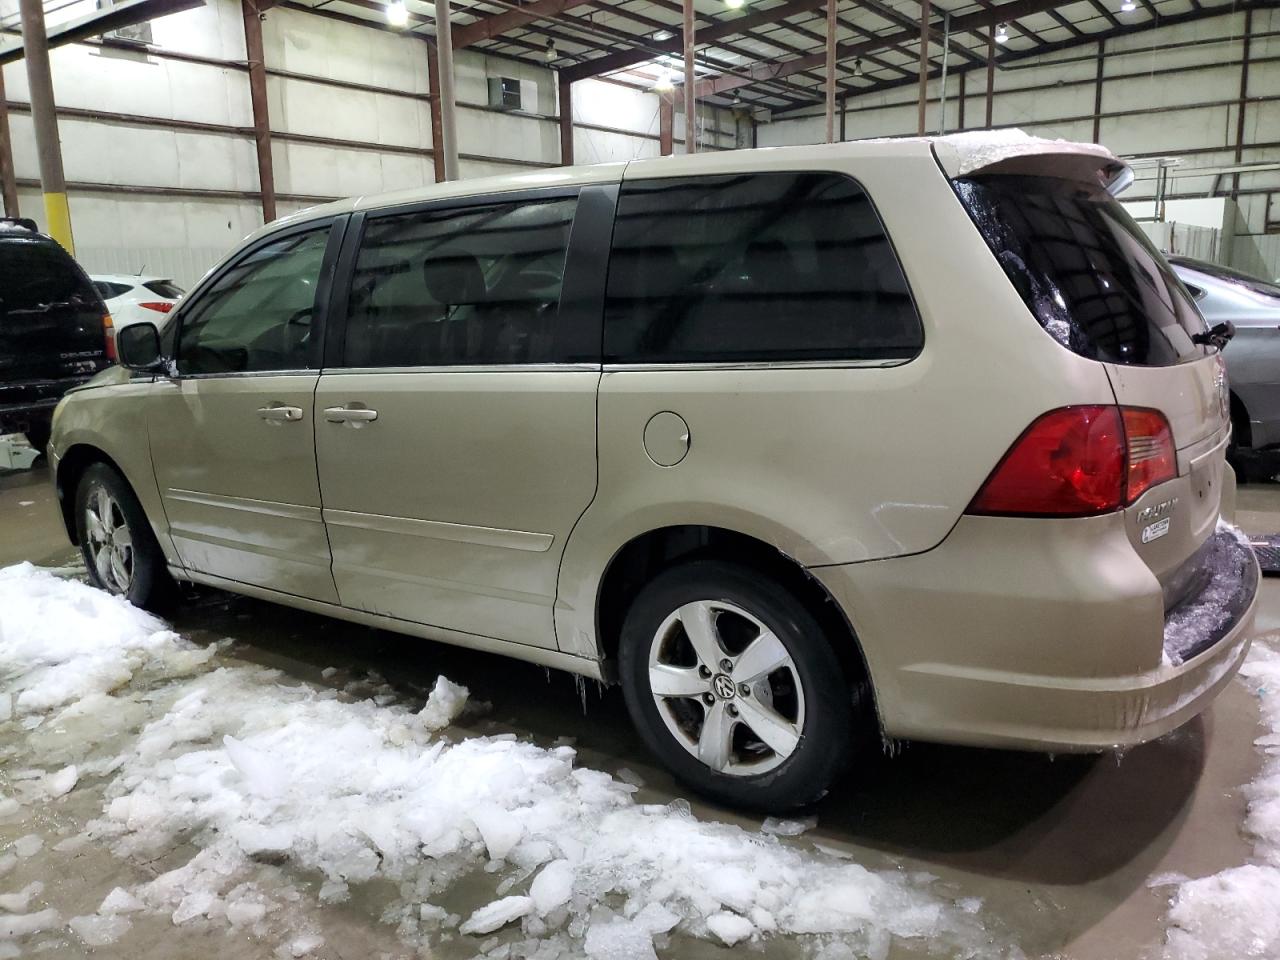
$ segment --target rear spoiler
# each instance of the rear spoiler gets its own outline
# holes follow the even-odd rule
[[[1134,176],[1130,167],[1101,145],[1032,137],[1020,130],[971,131],[932,138],[933,151],[942,170],[952,179],[979,174],[1030,174],[1080,180],[1101,185],[1112,195],[1117,195],[1132,183]]]

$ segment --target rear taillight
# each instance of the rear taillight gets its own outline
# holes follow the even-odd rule
[[[114,363],[118,361],[113,321],[110,314],[104,314],[102,320],[104,337],[105,355],[109,363]]]
[[[174,305],[172,302],[158,301],[160,302],[139,302],[137,306],[150,310],[165,314],[171,311]]]
[[[1112,512],[1133,502],[1151,487],[1176,476],[1176,455],[1171,431],[1165,416],[1156,410],[1105,405],[1071,406],[1045,413],[1028,427],[998,464],[968,508],[968,513],[982,515],[1080,517]]]

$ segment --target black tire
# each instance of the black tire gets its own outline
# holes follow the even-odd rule
[[[29,444],[41,455],[45,455],[47,446],[51,435],[51,423],[48,421],[32,422],[25,431],[25,436]]]
[[[620,675],[629,712],[646,745],[684,783],[697,792],[728,805],[769,812],[785,812],[818,800],[842,771],[850,752],[855,731],[850,687],[828,637],[806,606],[778,582],[750,568],[716,560],[698,560],[667,569],[642,589],[627,612],[620,642]],[[684,658],[674,670],[698,669],[705,659],[697,655],[683,624],[669,626],[670,620],[683,606],[702,602],[733,605],[768,628],[781,642],[791,663],[762,682],[782,693],[754,688],[725,695],[724,689],[735,685],[725,660],[715,666],[719,672],[708,680],[708,692],[694,697],[671,696],[659,708],[650,683],[650,654],[653,649],[669,651],[672,658]],[[746,706],[740,715],[734,705],[748,704],[752,692],[769,697],[770,707],[798,722],[799,738],[787,754],[766,746],[747,724]],[[701,741],[714,706],[731,712],[730,764],[746,758],[735,772],[720,772],[694,755],[691,740]],[[721,609],[714,614],[716,644],[735,657],[747,648],[726,650],[726,636],[736,632],[749,647],[755,625],[734,611]],[[760,773],[751,773],[751,766],[776,764]],[[787,686],[798,679],[798,689],[787,699]],[[685,673],[681,682],[691,682],[693,674]],[[698,725],[697,709],[703,710],[702,725]],[[729,682],[714,686],[723,674]],[[769,751],[762,761],[752,759]]]
[[[94,463],[87,468],[79,479],[74,500],[77,537],[91,582],[100,589],[124,597],[136,606],[153,611],[165,609],[176,595],[176,585],[168,571],[166,562],[142,507],[125,479],[112,467],[103,463]],[[123,548],[123,538],[119,541],[128,560],[123,564],[129,574],[126,587],[108,559],[105,569],[99,566],[100,553],[111,550],[115,542],[111,535],[106,542],[90,528],[90,502],[95,504],[94,515],[104,512],[111,518],[112,534],[123,526],[128,532],[128,548]],[[104,492],[111,505],[106,511],[102,511],[98,498]]]

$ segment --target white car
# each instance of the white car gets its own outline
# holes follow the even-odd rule
[[[185,292],[169,278],[135,275],[93,275],[91,280],[103,299],[111,315],[114,327],[118,329],[143,320],[162,326],[168,314]]]

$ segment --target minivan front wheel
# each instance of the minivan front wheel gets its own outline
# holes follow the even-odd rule
[[[77,537],[90,579],[98,588],[127,599],[137,606],[151,610],[161,606],[171,595],[173,584],[161,551],[140,504],[127,483],[114,469],[104,463],[94,463],[85,471],[77,486],[75,502]]]
[[[852,714],[850,692],[839,661],[820,625],[804,605],[780,584],[751,569],[718,561],[698,561],[677,566],[658,576],[637,595],[624,624],[620,647],[620,673],[630,714],[647,745],[683,781],[700,792],[728,804],[775,812],[803,806],[819,798],[842,769],[850,745]]]

